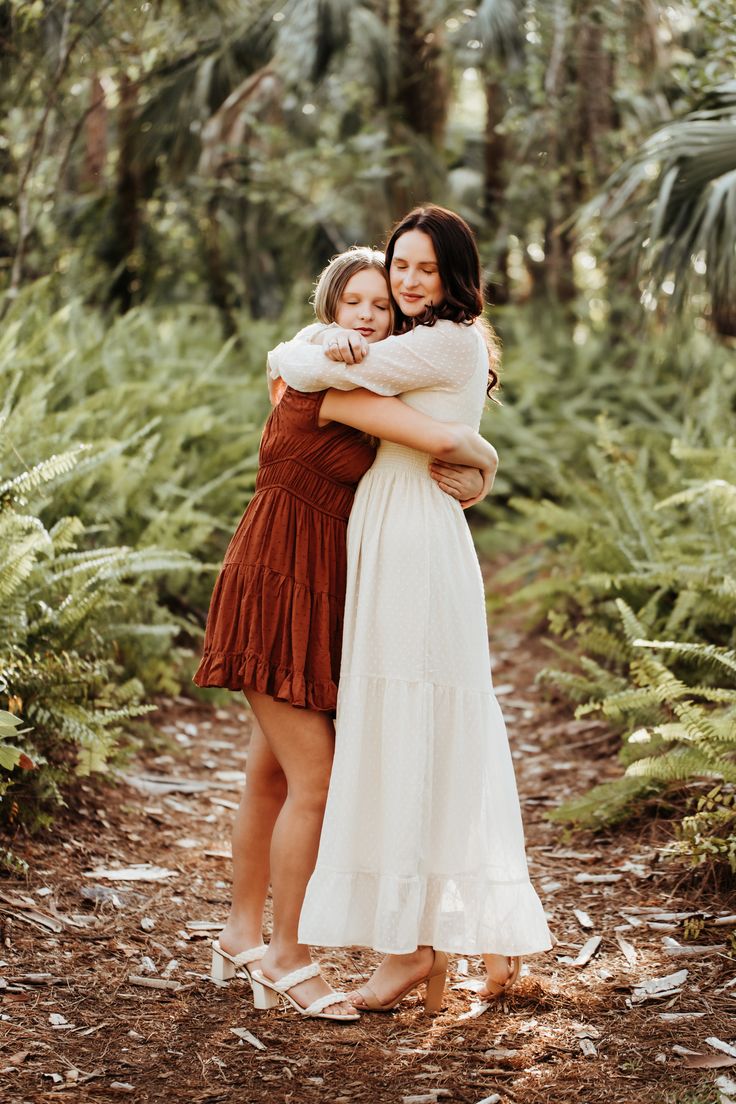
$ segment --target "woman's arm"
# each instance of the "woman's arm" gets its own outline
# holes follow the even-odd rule
[[[349,364],[331,361],[319,346],[300,341],[284,342],[269,353],[269,368],[273,376],[280,376],[291,386],[300,391],[311,392],[333,387],[345,391],[361,387],[382,395],[396,395],[409,390],[429,388],[457,391],[473,376],[477,362],[479,336],[476,327],[439,320],[433,327],[419,326],[406,334],[393,336],[368,346],[368,354],[362,363]]]
[[[328,390],[321,404],[320,417],[348,425],[379,438],[401,444],[449,462],[495,471],[497,464],[496,450],[476,432],[462,423],[438,421],[413,409],[398,399],[380,397],[365,390],[346,392]]]

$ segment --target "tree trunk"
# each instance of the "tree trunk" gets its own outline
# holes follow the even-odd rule
[[[508,251],[505,241],[500,241],[506,184],[505,162],[506,158],[506,137],[497,130],[505,115],[506,99],[501,81],[496,74],[489,74],[486,81],[486,115],[484,145],[484,168],[483,213],[487,235],[493,246],[494,277],[489,287],[489,300],[493,306],[508,303],[510,293],[507,267]]]
[[[599,185],[610,173],[612,166],[606,156],[606,140],[609,133],[617,124],[617,115],[613,95],[615,81],[613,56],[606,43],[604,23],[597,7],[590,8],[590,0],[582,0],[578,14],[578,30],[572,77],[576,81],[578,93],[577,107],[579,144],[578,156],[586,158],[590,166],[593,187]]]
[[[409,144],[415,147],[410,154],[397,155],[388,184],[388,201],[392,218],[398,218],[413,206],[430,198],[431,180],[437,175],[433,155],[442,149],[449,104],[449,79],[441,44],[441,23],[431,27],[427,24],[426,5],[419,0],[386,0],[385,13],[391,47],[388,87],[389,143],[394,150]],[[421,152],[422,144],[426,147],[426,155]]]
[[[136,160],[136,126],[135,113],[137,102],[137,85],[123,72],[120,82],[120,101],[118,115],[118,153],[116,193],[113,209],[113,240],[108,255],[108,260],[115,273],[108,295],[108,301],[117,304],[122,314],[128,311],[137,299],[140,288],[140,275],[134,254],[138,246],[140,233],[140,216],[139,211],[140,183]]]
[[[84,142],[85,150],[84,163],[81,180],[81,185],[90,189],[96,189],[103,181],[107,155],[107,112],[103,87],[98,76],[94,75],[91,79],[90,100],[90,109],[84,124]]]
[[[397,106],[406,125],[417,135],[425,139],[435,148],[439,148],[443,140],[449,105],[449,81],[441,47],[439,26],[429,29],[426,22],[426,5],[419,0],[400,0],[398,7],[398,65],[396,89]]]

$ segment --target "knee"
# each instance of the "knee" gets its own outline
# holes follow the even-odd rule
[[[324,776],[313,777],[289,788],[289,800],[293,802],[303,814],[322,817],[326,805],[329,782],[329,773]]]
[[[287,782],[283,770],[277,766],[272,767],[256,767],[246,770],[246,789],[253,798],[267,800],[269,799],[283,801],[287,793]]]

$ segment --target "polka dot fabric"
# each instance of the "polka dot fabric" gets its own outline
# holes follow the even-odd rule
[[[398,445],[381,443],[374,464],[360,482],[348,526],[347,591],[341,680],[338,695],[336,751],[317,866],[308,888],[298,933],[303,942],[326,946],[364,945],[386,953],[406,953],[423,943],[454,953],[528,954],[550,948],[551,939],[541,902],[529,880],[519,803],[505,726],[492,686],[483,583],[470,532],[459,504],[441,492],[428,475],[429,457]],[[463,421],[477,429],[485,400],[487,357],[480,329],[444,321],[374,345],[362,366],[334,365],[315,348],[304,358],[293,343],[277,350],[271,367],[302,388],[366,386],[386,394],[402,393],[405,402],[438,419]]]

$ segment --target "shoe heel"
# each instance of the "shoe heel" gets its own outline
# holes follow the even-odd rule
[[[425,1013],[432,1014],[439,1012],[442,1006],[447,974],[447,957],[441,952],[436,952],[434,971],[427,981],[424,1005]]]
[[[280,1002],[280,998],[278,994],[251,977],[251,984],[255,1009],[260,1010],[266,1010],[274,1008],[278,1006]]]
[[[234,964],[222,955],[217,949],[213,948],[212,955],[211,976],[214,980],[222,982],[232,979],[235,975],[235,968]]]

